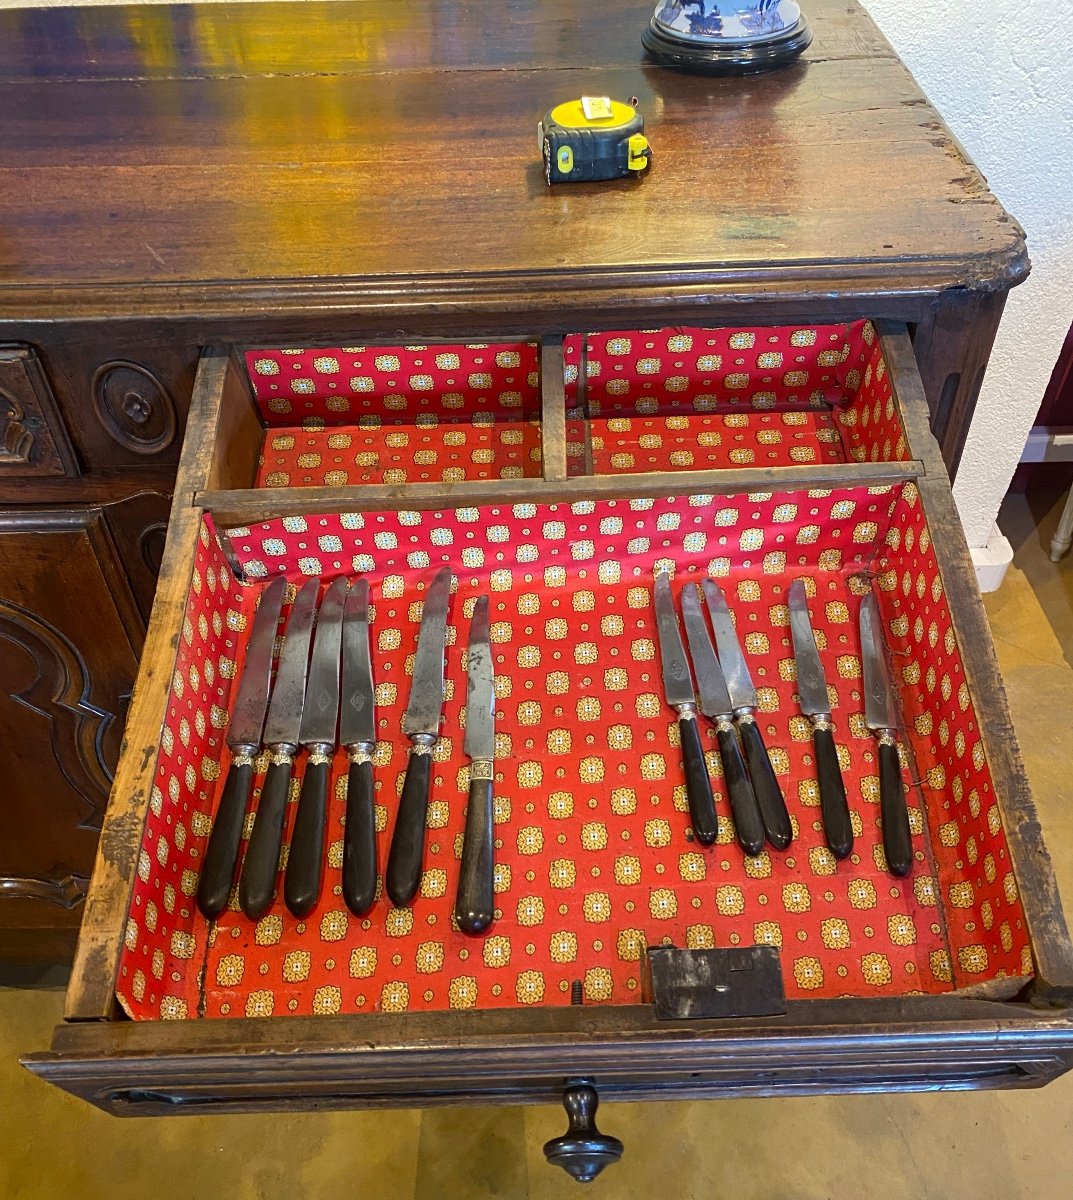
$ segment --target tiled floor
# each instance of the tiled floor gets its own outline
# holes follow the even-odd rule
[[[544,1164],[540,1146],[565,1126],[561,1111],[552,1107],[136,1120],[115,1120],[43,1084],[17,1065],[16,1054],[45,1047],[62,1010],[62,981],[55,972],[29,987],[9,973],[0,985],[0,1198],[106,1200],[343,1200],[351,1197],[429,1200],[536,1200],[576,1194],[577,1185]],[[624,1200],[734,1197],[738,1200],[904,1200],[972,1200],[1065,1197],[1073,1177],[1073,1075],[1037,1092],[875,1096],[604,1106],[601,1124],[626,1142],[626,1159],[591,1185],[590,1193]],[[1073,558],[1055,568],[1045,551],[1061,508],[1061,496],[1009,500],[1001,521],[1018,554],[1003,589],[986,600],[1020,741],[1063,894],[1073,901],[1073,809],[1067,799],[1073,741],[1068,713],[1073,703]]]

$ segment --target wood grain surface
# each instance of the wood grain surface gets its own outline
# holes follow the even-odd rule
[[[616,308],[640,295],[667,306],[733,296],[766,299],[778,292],[934,294],[952,286],[1004,290],[1027,271],[1023,237],[861,8],[838,0],[818,0],[809,8],[816,39],[800,63],[752,78],[711,79],[645,64],[639,40],[651,3],[623,0],[614,11],[558,0],[513,5],[493,36],[480,6],[423,0],[394,7],[354,3],[184,6],[6,11],[0,20],[0,319],[132,314],[287,312],[317,306],[432,314],[464,304],[471,313],[509,308],[517,313]],[[584,92],[638,99],[655,157],[644,177],[589,185],[546,186],[537,153],[536,122],[555,102]]]

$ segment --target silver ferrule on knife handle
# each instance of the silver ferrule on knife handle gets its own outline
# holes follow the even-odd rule
[[[309,751],[308,761],[308,765],[318,765],[329,763],[334,755],[335,747],[333,743],[327,742],[316,742],[309,743],[307,747]]]
[[[230,747],[231,755],[231,765],[235,767],[249,766],[253,765],[258,753],[259,747],[251,744],[243,744]]]
[[[269,752],[268,759],[269,765],[279,766],[292,764],[298,748],[296,744],[281,743],[268,748]]]
[[[470,780],[485,780],[489,781],[494,780],[494,760],[488,759],[475,759],[470,762],[469,775]]]
[[[833,731],[833,724],[830,715],[816,714],[812,714],[810,717],[813,729],[817,731]]]
[[[893,731],[886,729],[873,731],[875,735],[878,745],[897,747],[897,739]]]
[[[346,747],[347,751],[348,761],[352,764],[372,763],[375,750],[375,743],[367,742],[357,742],[351,744]]]
[[[679,720],[690,720],[695,721],[697,718],[697,710],[694,704],[682,704],[675,707],[678,714]]]
[[[410,736],[412,744],[410,753],[414,755],[430,755],[438,740],[438,736],[434,734],[415,733]]]

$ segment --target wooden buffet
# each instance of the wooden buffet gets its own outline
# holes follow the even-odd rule
[[[950,489],[1006,295],[1029,271],[1023,235],[860,7],[818,0],[808,8],[816,38],[799,63],[772,74],[728,80],[685,75],[643,63],[639,38],[652,6],[623,0],[615,12],[550,0],[514,7],[493,36],[469,7],[430,0],[394,7],[355,2],[12,10],[0,14],[0,539],[1,731],[8,784],[0,844],[0,950],[13,958],[68,954],[82,925],[65,1023],[30,1069],[115,1113],[550,1100],[580,1079],[610,1098],[1041,1084],[1073,1065],[1073,954],[1012,734],[989,634]],[[921,503],[949,634],[996,802],[987,811],[1003,881],[1017,912],[1001,939],[1025,941],[1022,967],[973,979],[947,974],[942,988],[789,996],[787,1015],[729,1021],[658,1021],[639,997],[594,1003],[343,1012],[336,1007],[213,1020],[179,1005],[135,1012],[123,954],[139,944],[128,920],[157,808],[152,788],[196,559],[218,529],[343,514],[593,505],[687,497],[829,496],[873,493]],[[617,332],[675,352],[712,332],[733,348],[821,331],[848,354],[852,330],[881,356],[899,442],[829,460],[686,462],[595,472],[585,358]],[[451,363],[475,344],[504,347],[504,363],[533,352],[532,454],[516,472],[306,480],[257,468],[270,450],[250,350],[279,366],[278,348],[321,348],[326,363],[379,347],[393,363],[424,348]],[[638,98],[654,158],[643,178],[549,189],[535,151],[535,123],[553,102],[582,93]],[[921,872],[962,835],[920,807]],[[195,850],[211,813],[211,787],[203,821],[183,830]],[[170,948],[211,944],[191,925]],[[189,891],[168,898],[189,916]]]

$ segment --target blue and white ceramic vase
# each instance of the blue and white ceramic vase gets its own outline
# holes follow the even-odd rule
[[[664,63],[719,73],[764,70],[793,60],[811,43],[811,30],[796,0],[660,0],[642,40],[651,57]]]

